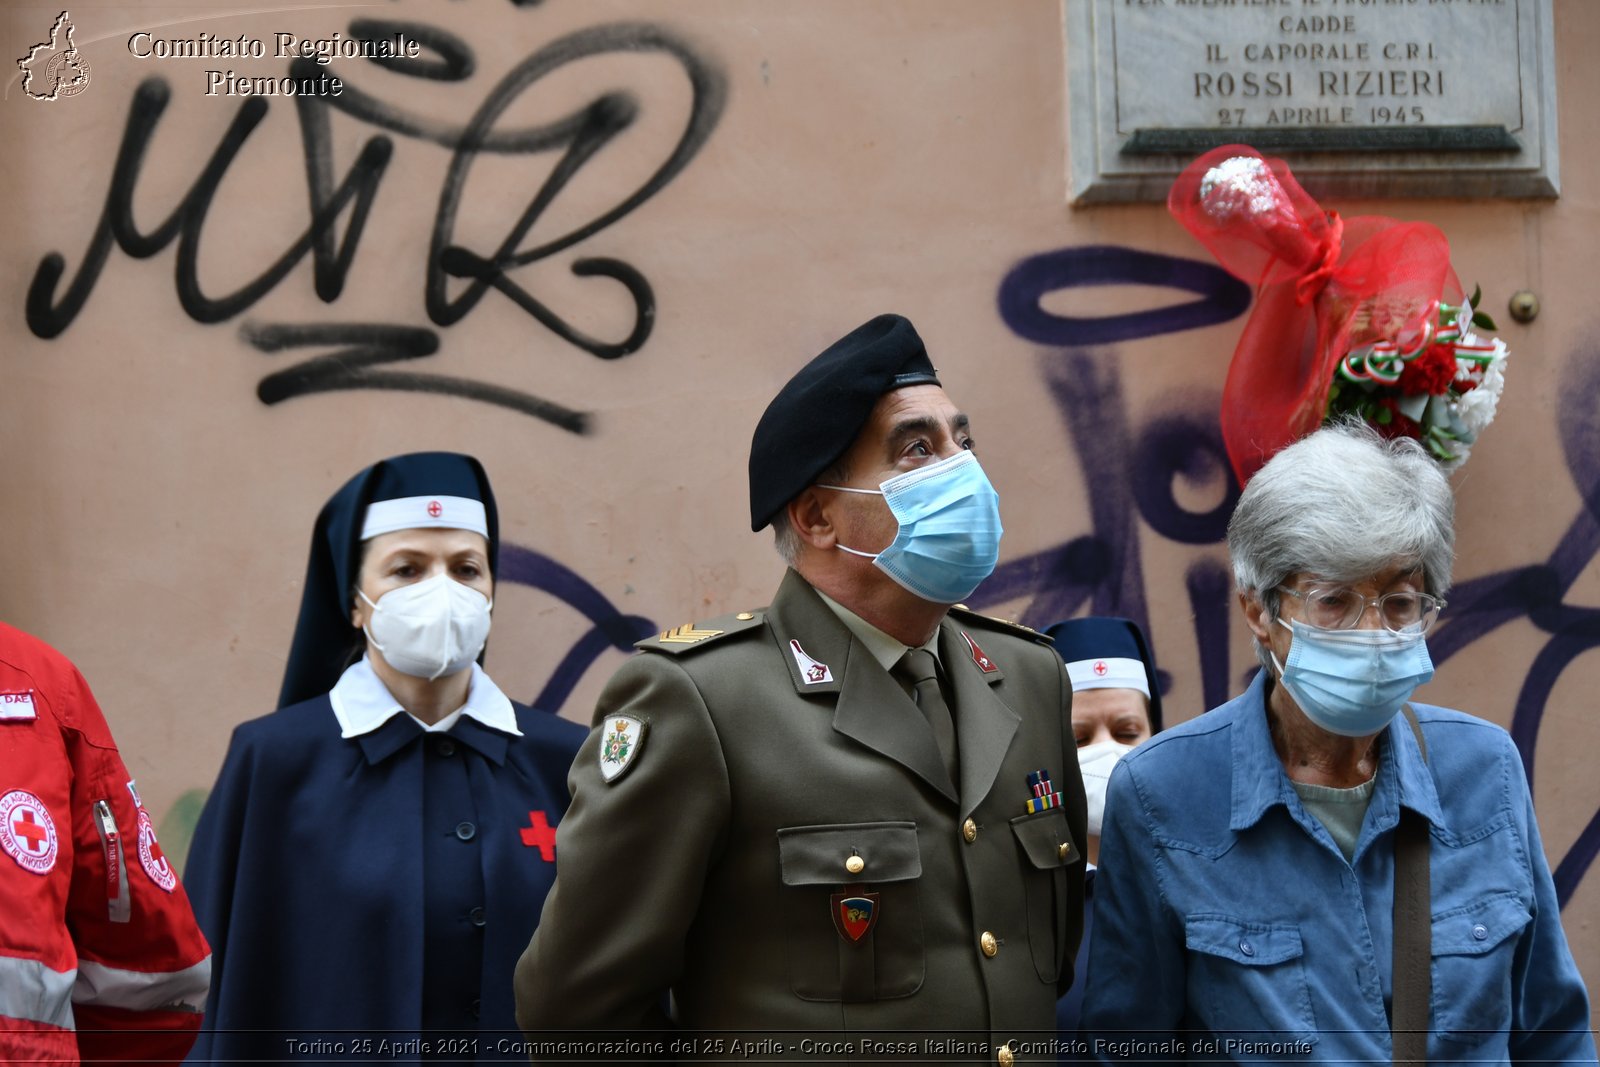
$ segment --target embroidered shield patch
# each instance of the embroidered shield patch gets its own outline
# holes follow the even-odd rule
[[[599,752],[599,766],[604,780],[608,783],[615,782],[637,761],[644,741],[647,724],[641,720],[627,715],[611,715],[604,721]]]
[[[22,868],[38,875],[47,874],[53,868],[58,852],[58,838],[52,817],[41,799],[27,790],[12,790],[0,797],[0,846]]]
[[[870,933],[879,915],[879,894],[874,892],[858,892],[846,891],[832,894],[831,902],[833,921],[840,935],[851,942],[860,942]]]

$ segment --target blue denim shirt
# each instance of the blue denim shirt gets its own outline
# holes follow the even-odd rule
[[[1432,976],[1430,1062],[1595,1062],[1587,996],[1564,934],[1519,755],[1504,729],[1458,712],[1414,704],[1427,744],[1427,763],[1402,715],[1378,739],[1376,786],[1351,863],[1301,803],[1272,746],[1265,705],[1266,682],[1260,675],[1242,696],[1196,719],[1165,731],[1122,759],[1110,780],[1083,1015],[1084,1032],[1100,1060],[1389,1063],[1395,829],[1402,804],[1426,817],[1431,828]]]

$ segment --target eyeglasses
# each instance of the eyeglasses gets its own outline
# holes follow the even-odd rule
[[[1364,597],[1353,589],[1334,586],[1311,586],[1303,591],[1279,585],[1278,590],[1302,601],[1305,621],[1321,629],[1350,629],[1356,627],[1369,605],[1376,606],[1379,618],[1385,629],[1399,633],[1426,633],[1446,606],[1446,602],[1429,594],[1413,592],[1393,592],[1370,598]]]

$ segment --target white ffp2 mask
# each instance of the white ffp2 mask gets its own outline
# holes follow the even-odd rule
[[[364,632],[389,665],[406,674],[431,680],[466,669],[482,651],[490,628],[492,602],[481,593],[441,573],[423,581],[390,590],[374,602],[358,589],[359,594],[373,609]]]
[[[1102,832],[1103,821],[1108,784],[1112,769],[1121,758],[1135,747],[1114,741],[1106,741],[1077,749],[1081,774],[1087,802],[1088,834],[1098,837]]]

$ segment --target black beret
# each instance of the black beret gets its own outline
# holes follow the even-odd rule
[[[799,493],[848,451],[881,396],[904,386],[939,383],[922,341],[910,321],[897,314],[882,314],[861,325],[823,351],[790,379],[768,406],[754,431],[749,462],[751,529],[758,532]]]

